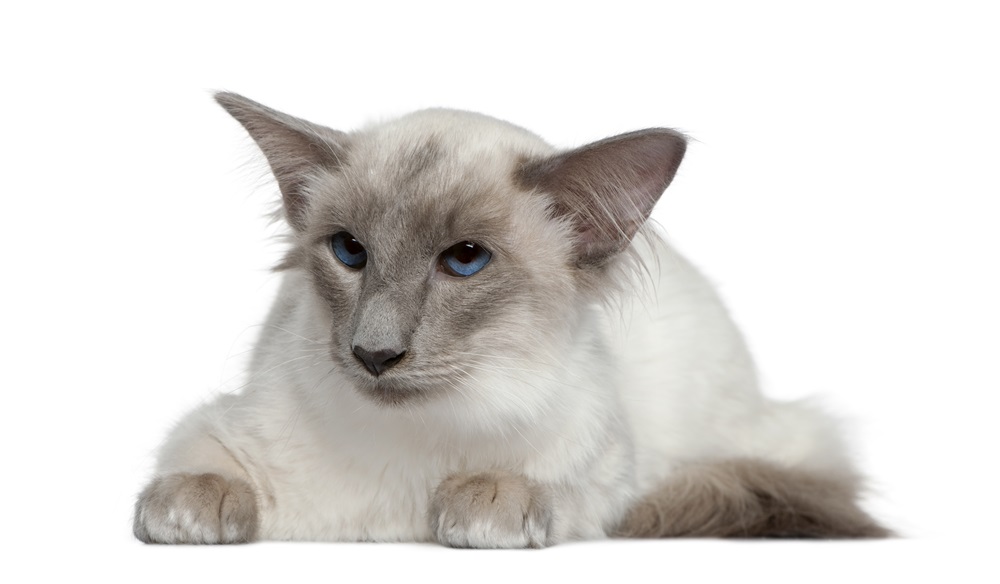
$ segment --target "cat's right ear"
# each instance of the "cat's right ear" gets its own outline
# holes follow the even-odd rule
[[[547,192],[553,199],[552,214],[568,219],[575,230],[575,246],[578,266],[585,268],[603,266],[616,254],[625,250],[641,226],[648,218],[656,202],[672,180],[685,153],[686,139],[682,134],[670,129],[654,128],[616,136],[544,159],[526,161],[518,168],[517,179],[521,185]]]
[[[309,175],[317,169],[335,169],[340,167],[345,159],[348,142],[347,134],[279,112],[235,93],[220,92],[215,94],[216,101],[244,127],[264,154],[278,183],[282,196],[286,219],[293,228],[300,231],[304,229],[308,201],[303,188]]]

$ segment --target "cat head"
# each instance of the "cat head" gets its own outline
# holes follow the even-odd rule
[[[601,297],[632,241],[674,175],[685,151],[685,138],[670,129],[650,129],[617,136],[568,151],[557,151],[527,130],[479,114],[446,110],[425,110],[353,133],[338,132],[276,111],[233,93],[218,93],[215,99],[244,126],[266,157],[281,191],[284,216],[292,230],[292,245],[281,268],[306,273],[319,311],[316,317],[329,332],[329,356],[359,392],[384,405],[417,403],[444,392],[482,391],[484,380],[558,362],[563,348],[571,344],[590,306]]]

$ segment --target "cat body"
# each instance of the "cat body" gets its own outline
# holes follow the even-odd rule
[[[567,540],[630,536],[731,535],[875,536],[885,532],[855,506],[858,482],[833,421],[807,404],[771,402],[759,392],[753,364],[741,336],[708,282],[644,221],[685,153],[683,137],[666,129],[635,132],[562,153],[520,128],[476,114],[431,109],[348,135],[287,116],[231,93],[216,98],[256,139],[277,177],[292,234],[280,291],[259,339],[243,390],[200,407],[181,421],[162,447],[155,478],[136,503],[135,533],[144,542],[217,543],[259,539],[349,541],[436,541],[458,547],[540,547]]]

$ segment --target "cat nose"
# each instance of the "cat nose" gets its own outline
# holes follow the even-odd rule
[[[359,346],[355,345],[353,348],[353,353],[372,375],[378,376],[399,362],[405,354],[405,351],[398,351],[390,349],[385,349],[374,351],[369,351]]]

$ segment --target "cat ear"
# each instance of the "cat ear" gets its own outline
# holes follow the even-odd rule
[[[347,134],[308,122],[274,110],[235,93],[220,92],[215,94],[216,101],[244,127],[264,154],[277,181],[282,195],[286,218],[291,226],[298,230],[304,230],[307,202],[303,187],[310,172],[318,168],[336,169],[342,165],[346,153]]]
[[[571,220],[576,229],[578,264],[584,267],[603,265],[610,257],[626,249],[635,234],[648,217],[654,205],[673,178],[685,152],[687,140],[674,130],[656,128],[632,132],[596,142],[546,159],[527,162],[520,168],[520,182],[526,186],[539,189],[554,197],[554,212]]]

